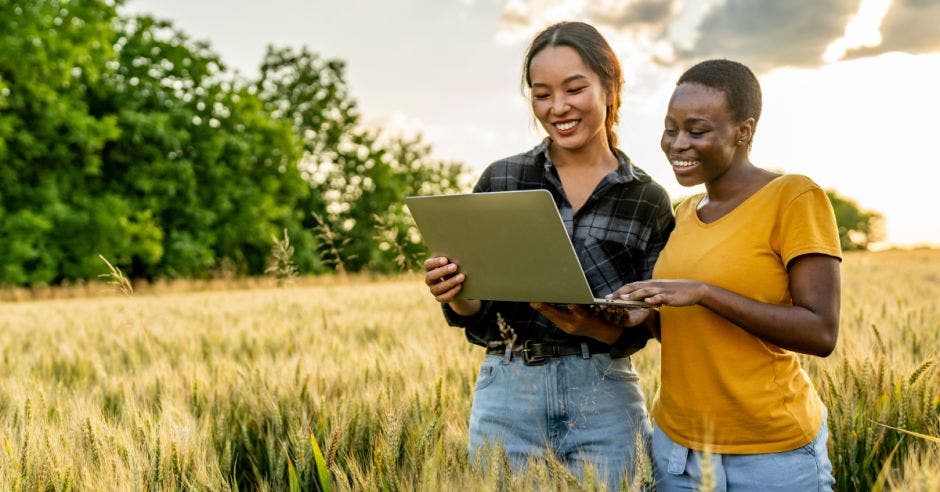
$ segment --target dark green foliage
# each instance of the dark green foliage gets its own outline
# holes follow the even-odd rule
[[[240,274],[263,274],[272,248],[271,238],[286,230],[296,251],[292,258],[300,273],[320,272],[338,263],[353,271],[368,268],[386,272],[400,267],[402,253],[421,257],[424,249],[410,240],[409,225],[400,205],[407,193],[454,191],[462,167],[429,160],[429,149],[418,141],[383,137],[379,132],[363,129],[345,82],[342,61],[322,59],[306,50],[269,49],[258,81],[242,80],[230,72],[205,43],[192,41],[168,23],[145,16],[125,18],[118,15],[119,3],[102,0],[16,2],[0,0],[0,284],[22,285],[94,278],[103,271],[100,253],[133,278],[206,277],[225,269]],[[332,256],[324,244],[314,214],[335,234],[342,248]],[[398,247],[375,237],[381,233],[404,244]],[[376,219],[391,230],[375,231]]]
[[[89,194],[84,183],[102,172],[101,149],[120,134],[114,115],[92,113],[89,106],[89,85],[102,83],[108,76],[107,60],[114,57],[113,42],[115,7],[99,0],[88,0],[61,4],[55,1],[27,2],[0,0],[0,141],[0,282],[19,284],[56,281],[63,277],[65,268],[80,269],[82,260],[93,261],[93,257],[77,259],[72,238],[66,238],[77,228],[88,229],[87,241],[109,243],[111,230],[120,219],[116,216],[104,223],[101,211],[121,203],[111,196],[101,202]]]

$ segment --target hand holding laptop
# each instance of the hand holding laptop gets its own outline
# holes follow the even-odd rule
[[[652,307],[646,302],[594,297],[550,192],[546,190],[522,190],[516,191],[433,196],[407,197],[406,202],[424,239],[434,256],[426,266],[426,283],[440,303],[475,299],[505,301],[593,305],[613,305],[638,309]]]
[[[481,302],[475,299],[459,300],[455,298],[462,288],[466,275],[459,271],[459,266],[445,257],[438,256],[430,258],[425,261],[425,282],[431,293],[438,302],[447,302],[456,313],[465,316],[470,316],[477,313],[481,308]]]
[[[642,329],[641,325],[645,323],[650,316],[652,309],[632,309],[618,306],[584,305],[571,304],[564,307],[545,303],[530,303],[531,306],[565,332],[577,336],[587,336],[609,344],[615,343],[621,335],[624,329]]]

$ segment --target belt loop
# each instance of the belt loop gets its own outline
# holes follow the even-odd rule
[[[581,349],[581,354],[583,359],[589,359],[591,356],[587,342],[582,342],[580,343]]]
[[[506,365],[510,364],[512,357],[513,341],[509,339],[505,345],[505,349],[503,357],[500,364]]]

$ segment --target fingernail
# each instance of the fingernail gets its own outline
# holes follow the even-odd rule
[[[461,273],[457,275],[456,278],[461,281],[464,280],[465,276],[463,273]]]
[[[451,264],[448,266],[448,270],[451,271],[455,271],[457,267],[456,264]]]

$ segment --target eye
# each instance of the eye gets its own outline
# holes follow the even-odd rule
[[[582,86],[582,87],[568,89],[567,93],[568,92],[570,94],[576,94],[580,92],[586,88],[586,86]]]
[[[533,98],[537,100],[544,100],[548,98],[549,97],[548,94],[533,94]]]
[[[691,130],[690,129],[689,134],[696,137],[703,135],[709,131],[707,130]]]
[[[666,136],[673,137],[677,135],[677,130],[673,128],[668,128],[664,129],[663,134]]]

